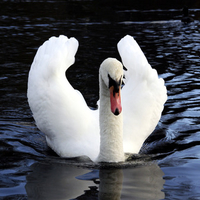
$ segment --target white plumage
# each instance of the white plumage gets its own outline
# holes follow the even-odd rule
[[[100,137],[99,110],[91,110],[87,105],[81,93],[73,88],[65,77],[65,72],[74,62],[76,53],[78,46],[78,41],[74,38],[68,38],[65,36],[59,36],[58,38],[52,37],[39,48],[33,62],[29,73],[28,84],[28,101],[38,128],[46,135],[48,145],[59,155],[63,157],[72,157],[84,155],[89,156],[94,162],[99,154],[100,144]],[[152,69],[140,48],[132,36],[125,36],[118,44],[118,49],[124,65],[127,69],[125,72],[125,85],[122,90],[121,94],[122,98],[122,112],[119,116],[123,115],[122,132],[109,138],[111,142],[107,144],[111,150],[115,153],[117,159],[111,159],[112,155],[96,161],[116,162],[124,160],[117,158],[119,153],[117,147],[112,147],[112,137],[114,142],[117,136],[123,133],[123,146],[124,152],[131,153],[138,153],[144,141],[152,132],[160,119],[164,104],[167,98],[166,90],[163,79],[158,77],[156,70]],[[113,114],[109,116],[102,116],[114,123],[117,117]],[[111,68],[108,73],[115,78],[115,75],[112,75],[113,70]],[[108,75],[105,74],[102,79],[106,79]],[[104,129],[111,129],[108,125]],[[103,97],[99,101],[104,101]],[[101,143],[105,143],[102,139]],[[105,103],[104,105],[111,106]]]

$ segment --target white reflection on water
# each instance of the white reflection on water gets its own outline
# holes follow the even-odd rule
[[[115,169],[117,168],[94,170],[85,169],[84,168],[62,163],[36,163],[32,165],[32,172],[27,177],[26,192],[27,190],[28,199],[36,200],[53,199],[81,199],[85,198],[89,199],[91,198],[105,200],[110,199],[150,199],[155,200],[164,198],[164,192],[162,192],[164,183],[163,176],[164,174],[158,165],[154,162],[125,169]]]

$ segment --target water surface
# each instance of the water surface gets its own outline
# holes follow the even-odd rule
[[[0,5],[1,15],[0,22],[0,37],[1,41],[0,62],[1,73],[0,82],[0,199],[7,199],[129,199],[200,199],[199,187],[200,149],[200,141],[199,137],[200,129],[200,95],[200,67],[199,63],[200,37],[200,25],[199,20],[200,12],[198,3],[190,3],[190,15],[194,18],[194,22],[187,24],[181,22],[181,9],[184,5],[171,4],[164,1],[163,5],[148,4],[143,1],[139,4],[128,1],[122,5],[119,1],[113,6],[111,1],[98,3],[93,1],[2,1]],[[115,57],[119,59],[116,47],[118,41],[127,34],[134,36],[153,68],[157,69],[160,77],[164,78],[168,92],[168,97],[162,117],[154,133],[147,140],[141,152],[146,154],[134,160],[126,166],[102,168],[84,160],[61,159],[47,147],[43,134],[36,128],[28,105],[26,96],[28,72],[37,49],[43,42],[53,35],[57,36],[61,34],[75,37],[79,40],[80,46],[76,58],[76,62],[67,73],[69,79],[74,87],[82,92],[89,106],[95,107],[98,96],[98,69],[101,62],[108,57]]]

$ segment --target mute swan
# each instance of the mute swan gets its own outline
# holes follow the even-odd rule
[[[28,89],[27,93],[28,101],[30,107],[37,126],[46,136],[47,143],[60,157],[72,157],[84,155],[88,156],[92,160],[98,162],[120,162],[125,160],[124,152],[131,153],[138,153],[144,141],[152,132],[160,119],[164,104],[167,98],[166,90],[163,79],[159,78],[155,69],[152,69],[136,41],[132,37],[128,35],[121,39],[117,45],[123,64],[127,70],[123,72],[123,66],[117,59],[111,58],[106,59],[101,65],[99,71],[100,93],[100,106],[99,110],[91,110],[87,105],[81,93],[72,87],[66,78],[65,71],[75,62],[75,55],[78,48],[78,41],[74,38],[68,38],[64,35],[57,37],[52,37],[41,46],[38,50],[31,66],[28,79]],[[125,85],[121,91],[122,80],[125,73]]]

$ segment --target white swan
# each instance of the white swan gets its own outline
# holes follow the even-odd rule
[[[118,42],[118,48],[123,64],[128,69],[124,72],[126,79],[124,80],[125,84],[121,92],[122,100],[120,98],[120,91],[123,75],[122,63],[113,58],[108,58],[101,64],[99,72],[100,92],[100,109],[95,111],[89,108],[80,92],[74,89],[65,77],[65,72],[74,62],[76,53],[78,46],[78,41],[74,38],[67,38],[66,36],[52,37],[39,48],[33,62],[29,73],[28,84],[28,101],[38,128],[45,134],[48,145],[61,157],[72,157],[84,155],[90,157],[93,161],[118,162],[125,161],[124,152],[131,153],[138,153],[144,141],[152,132],[160,119],[164,104],[167,98],[166,90],[163,79],[159,78],[155,69],[152,69],[143,53],[133,37],[127,35]]]

